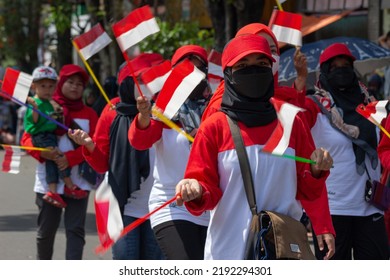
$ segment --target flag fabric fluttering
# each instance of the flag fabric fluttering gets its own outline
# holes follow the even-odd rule
[[[124,18],[116,23],[112,26],[113,32],[115,36],[119,46],[122,52],[124,52],[129,48],[141,41],[148,36],[160,31],[160,29],[156,21],[156,20],[152,14],[148,5],[144,6],[136,9],[131,12]]]
[[[357,105],[356,111],[364,117],[366,118],[375,124],[381,124],[382,120],[387,117],[387,113],[386,106],[388,102],[388,100],[383,100],[379,101],[375,101],[370,103],[366,105],[362,104],[358,106]]]
[[[298,46],[302,46],[302,34],[301,30],[302,26],[302,15],[278,10],[275,9],[271,17],[270,24],[272,31],[279,42],[287,43],[293,45]]]
[[[221,63],[222,54],[219,52],[213,49],[210,53],[208,57],[208,74],[209,78],[220,79],[220,80],[223,79],[222,62]]]
[[[107,175],[105,179],[101,185],[97,188],[94,200],[96,221],[97,231],[101,246],[105,248],[108,248],[120,238],[121,233],[123,229],[123,223],[122,219],[119,205],[117,200],[114,195],[108,182]]]
[[[186,100],[191,93],[200,82],[205,78],[205,74],[196,67],[188,60],[184,60],[174,68],[169,76],[166,81],[157,98],[156,103],[156,107],[160,109],[163,115],[169,119],[172,119],[177,112],[181,106]]]
[[[263,148],[263,151],[273,154],[280,155],[284,154],[289,145],[292,129],[296,114],[301,111],[305,111],[303,109],[288,103],[272,98],[272,102],[276,110],[278,119],[278,123],[274,131],[269,139]]]
[[[2,171],[5,172],[14,174],[18,174],[19,172],[19,168],[21,160],[21,157],[23,153],[21,149],[17,147],[5,146],[3,146],[5,150],[5,153],[2,165]]]
[[[7,68],[3,79],[1,91],[7,94],[11,97],[21,102],[21,103],[25,103],[27,99],[29,92],[33,79],[34,78],[30,75],[11,68]]]
[[[212,92],[215,92],[216,89],[220,83],[223,79],[222,63],[221,60],[222,54],[217,51],[213,49],[210,53],[208,57],[208,79]]]
[[[153,66],[142,74],[141,77],[142,82],[146,85],[149,90],[153,95],[157,93],[161,90],[163,86],[170,74],[172,69],[170,60],[165,60],[165,61],[157,65]]]
[[[74,42],[77,46],[80,52],[86,60],[87,60],[95,54],[97,53],[105,47],[112,42],[112,41],[108,34],[104,30],[102,26],[98,23],[88,31],[74,38]]]

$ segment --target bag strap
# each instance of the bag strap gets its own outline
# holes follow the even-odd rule
[[[246,195],[248,202],[252,215],[252,219],[244,254],[246,260],[251,260],[255,258],[254,251],[254,242],[255,236],[260,230],[260,224],[259,219],[257,213],[257,208],[253,183],[253,180],[248,157],[244,144],[242,137],[241,132],[236,122],[226,115],[229,126],[235,146],[236,151],[239,162],[245,189]]]
[[[244,144],[240,130],[236,122],[232,120],[229,116],[226,115],[232,136],[235,146],[244,183],[247,198],[250,208],[252,215],[257,215],[257,207],[255,199],[255,194],[253,184],[253,180],[251,171],[248,156]]]

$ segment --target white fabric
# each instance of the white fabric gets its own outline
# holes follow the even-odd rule
[[[150,193],[153,185],[154,180],[153,175],[153,169],[155,158],[155,148],[151,147],[149,150],[150,169],[150,173],[146,180],[142,182],[140,186],[140,190],[133,192],[127,203],[124,207],[124,215],[133,217],[140,218],[144,216],[149,213],[149,209],[148,205]]]
[[[162,134],[162,138],[154,144],[156,154],[155,155],[155,162],[153,174],[154,178],[154,184],[150,194],[149,207],[149,213],[170,199],[175,196],[175,192],[176,184],[183,178],[190,150],[189,140],[182,135],[171,129],[165,129],[164,127]],[[200,216],[194,216],[188,212],[185,206],[177,206],[176,203],[172,203],[158,211],[150,217],[152,227],[154,227],[161,223],[173,220],[186,220],[202,226],[207,226],[209,222],[209,212],[206,212]]]
[[[365,183],[368,178],[367,174],[361,176],[357,173],[356,168],[355,158],[352,141],[331,126],[326,116],[322,114],[318,114],[316,123],[311,130],[316,146],[325,148],[329,151],[333,159],[334,167],[330,170],[330,174],[326,181],[331,215],[366,216],[382,211],[380,211],[364,201]],[[366,158],[365,164],[372,179],[379,180],[380,176],[380,163],[374,171],[367,157]]]
[[[211,211],[211,215],[210,224],[208,228],[205,250],[205,259],[244,259],[245,246],[252,216],[247,200],[238,160],[236,150],[228,150],[218,154],[218,161],[220,180],[220,186],[223,193],[222,197],[215,209]],[[271,210],[277,211],[288,215],[300,221],[303,212],[301,204],[295,199],[297,190],[297,186],[296,165],[295,161],[288,159],[282,160],[278,157],[260,152],[262,148],[261,144],[246,147],[252,172],[256,196],[256,200],[258,209]],[[284,169],[284,177],[272,176],[272,174],[280,174],[280,169]],[[285,154],[295,155],[294,149],[288,148]],[[234,207],[231,205],[241,205],[241,207]],[[272,186],[267,188],[264,186]]]
[[[45,194],[49,190],[46,181],[45,163],[38,163],[35,176],[34,192]],[[71,178],[74,184],[81,188],[81,189],[91,191],[91,185],[80,176],[78,170],[80,165],[72,166],[71,173]],[[58,138],[58,147],[60,151],[65,152],[69,151],[74,149],[72,144],[68,137],[67,138],[66,134]],[[89,133],[89,119],[79,119],[75,118],[74,120],[85,132]],[[60,179],[57,185],[57,192],[62,195],[64,191],[64,182]]]

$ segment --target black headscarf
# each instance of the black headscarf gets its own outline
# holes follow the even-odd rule
[[[134,149],[130,144],[128,138],[128,133],[131,123],[138,112],[134,95],[134,81],[132,77],[126,77],[120,85],[119,92],[120,102],[116,104],[116,110],[117,114],[110,127],[110,147],[109,170],[109,176],[108,181],[117,200],[122,209],[133,192],[140,189],[141,178],[147,178],[150,172],[149,151],[139,151]]]
[[[238,93],[233,84],[233,80],[231,68],[226,68],[224,72],[225,90],[222,99],[221,110],[234,120],[242,122],[249,127],[262,126],[270,123],[277,118],[276,112],[274,107],[270,102],[270,98],[274,95],[274,91],[272,69],[269,69],[270,73],[267,79],[270,81],[265,81],[264,87],[268,90],[267,99],[257,99],[244,96]]]
[[[366,170],[365,164],[364,162],[366,153],[370,159],[372,167],[375,169],[378,163],[378,159],[376,151],[377,145],[376,129],[374,124],[361,115],[356,111],[356,107],[361,104],[367,103],[364,93],[363,93],[356,74],[353,75],[353,80],[348,87],[341,89],[330,85],[330,65],[333,60],[329,60],[321,64],[321,71],[319,79],[321,87],[330,93],[338,109],[341,110],[341,115],[345,123],[359,127],[359,134],[358,139],[365,141],[372,149],[368,150],[354,143],[353,148],[356,160],[357,168],[357,172],[362,175]]]

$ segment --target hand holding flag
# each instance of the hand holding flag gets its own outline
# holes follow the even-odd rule
[[[388,100],[383,100],[381,101],[375,101],[370,103],[366,105],[362,104],[356,107],[356,111],[364,117],[380,128],[384,134],[390,138],[390,134],[381,124],[382,120],[387,117],[387,113],[386,106],[388,102]]]
[[[298,14],[294,13],[285,12],[280,10],[274,10],[270,20],[269,25],[278,41],[290,44],[297,46],[302,46],[302,35],[301,31],[302,25],[302,16]]]

